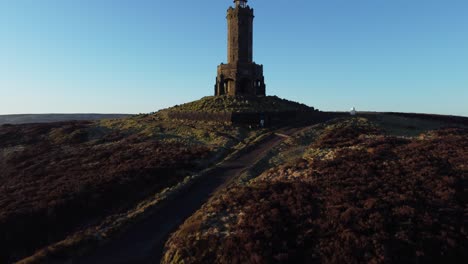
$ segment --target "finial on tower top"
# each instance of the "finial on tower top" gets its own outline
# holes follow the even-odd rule
[[[235,4],[236,2],[236,7],[240,7],[244,8],[247,7],[247,0],[234,0]]]

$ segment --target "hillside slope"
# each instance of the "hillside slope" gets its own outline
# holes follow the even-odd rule
[[[156,115],[139,115],[131,118],[95,121],[81,121],[40,124],[6,125],[0,126],[0,247],[0,263],[7,263],[32,254],[37,249],[52,244],[86,228],[100,223],[108,215],[124,212],[146,197],[154,195],[183,181],[188,176],[195,174],[236,149],[246,145],[261,131],[251,131],[236,127],[226,126],[214,123],[167,120]]]
[[[431,247],[449,244],[442,252],[462,259],[466,256],[458,249],[466,245],[465,228],[458,228],[466,210],[460,210],[461,203],[466,205],[466,167],[456,164],[466,164],[466,129],[448,129],[430,132],[453,123],[453,118],[438,117],[436,121],[430,116],[421,119],[402,115],[375,114],[366,118],[344,118],[308,127],[297,127],[293,136],[277,132],[277,137],[284,139],[279,145],[252,161],[253,165],[234,178],[222,199],[217,196],[183,225],[167,244],[166,261],[200,262],[214,257],[212,248],[219,248],[215,256],[220,261],[258,262],[269,261],[284,262],[303,259],[306,250],[322,262],[338,262],[342,259],[397,262],[392,258],[395,252],[410,260],[448,259],[431,251]],[[35,254],[21,263],[42,263],[50,258],[62,260],[79,255],[99,244],[107,242],[148,216],[150,210],[191,184],[206,167],[210,167],[234,152],[249,149],[272,132],[266,129],[256,129],[224,123],[170,119],[162,112],[108,120],[0,126],[0,247],[0,262],[10,262]],[[386,207],[367,212],[372,215],[380,214],[392,228],[383,231],[376,227],[349,226],[348,219],[341,223],[341,214],[351,208],[350,215],[362,219],[361,197],[375,199]],[[411,214],[411,218],[393,219],[393,213],[401,209],[387,195],[395,198],[392,190],[412,196],[401,203]],[[327,234],[313,233],[329,223],[324,220],[330,218],[334,223]],[[426,230],[426,220],[420,218],[420,211],[433,220],[433,230]],[[354,239],[369,244],[372,239],[373,248],[352,247]],[[352,237],[345,244],[335,245],[344,232]],[[336,259],[331,259],[326,250],[341,250]],[[342,197],[329,207],[325,201],[336,199],[335,193]],[[382,191],[371,192],[388,183],[389,187]],[[370,252],[351,257],[348,252]],[[394,240],[401,228],[403,237]],[[340,208],[339,215],[328,210]],[[252,224],[254,220],[261,222],[262,227]],[[415,230],[415,222],[423,228]],[[275,229],[286,225],[286,230]],[[333,174],[337,167],[340,175]],[[359,186],[371,183],[371,187]]]
[[[467,205],[468,155],[468,130],[462,128],[431,131],[415,137],[387,136],[381,126],[362,118],[339,120],[315,126],[301,132],[279,147],[265,163],[281,164],[260,174],[248,174],[240,181],[213,198],[183,224],[171,237],[167,243],[163,263],[463,263],[468,261]]]

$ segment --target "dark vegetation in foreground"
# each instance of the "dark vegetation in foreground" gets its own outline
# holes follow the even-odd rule
[[[223,123],[168,119],[167,111],[210,109],[215,113],[226,106],[244,111],[259,107],[265,111],[272,109],[310,109],[305,106],[276,98],[267,97],[260,102],[228,98],[221,102],[207,98],[182,107],[153,114],[138,115],[130,118],[89,122],[68,122],[45,124],[11,125],[0,126],[0,248],[0,263],[9,263],[38,251],[43,258],[32,258],[31,263],[41,262],[51,254],[80,254],[91,244],[111,237],[115,229],[124,228],[120,221],[124,218],[133,223],[139,218],[133,212],[141,212],[140,202],[163,192],[168,188],[182,182],[185,176],[194,174],[233,151],[249,146],[267,131],[250,129]],[[317,252],[317,239],[310,242],[308,231],[312,220],[312,230],[320,224],[317,219],[323,219],[328,188],[337,180],[331,179],[316,187],[309,182],[316,176],[307,176],[312,169],[310,164],[336,160],[330,166],[329,170],[345,161],[343,171],[351,171],[358,158],[347,160],[339,151],[348,151],[354,156],[368,144],[367,140],[377,140],[382,131],[373,126],[354,125],[349,129],[347,121],[335,126],[326,127],[319,141],[310,143],[313,137],[299,138],[300,142],[309,142],[307,147],[299,146],[293,151],[277,151],[284,156],[277,161],[295,160],[289,155],[303,150],[303,160],[294,163],[292,167],[279,167],[271,171],[286,171],[284,175],[294,175],[295,180],[274,174],[266,174],[247,184],[234,187],[227,194],[211,214],[197,213],[194,217],[200,219],[184,231],[188,236],[177,243],[170,243],[167,258],[173,260],[184,259],[190,262],[201,261],[187,257],[183,250],[193,250],[201,260],[213,258],[208,247],[190,242],[195,237],[201,243],[219,243],[220,259],[258,262],[279,262],[301,257],[311,244]],[[440,126],[431,121],[414,123],[412,118],[410,127],[399,117],[391,119],[390,126],[396,135],[409,129],[413,135]],[[246,250],[239,248],[242,244],[224,244],[227,237],[238,238],[233,220],[239,221],[239,228],[247,228],[239,241],[245,241]],[[437,221],[433,232],[441,232],[456,242],[455,249],[464,240],[454,237],[442,223],[449,221],[444,218]],[[457,185],[466,176],[466,166],[454,168],[451,160],[441,171],[451,167]],[[378,167],[381,163],[391,169],[400,167],[386,162],[393,160],[390,155],[371,161],[362,160]],[[440,201],[441,212],[449,219],[459,219],[459,212],[447,204],[450,215],[445,214],[444,204]],[[404,140],[400,147],[419,141],[412,139],[382,137],[378,140]],[[466,154],[466,141],[460,140],[450,155],[458,155],[462,147]],[[375,115],[374,121],[388,124],[389,116]],[[448,135],[436,135],[442,142],[451,137],[455,130],[447,130]],[[215,226],[210,232],[214,236],[206,240],[204,228]],[[96,233],[97,239],[86,239],[98,229],[113,231]],[[350,206],[355,206],[354,196],[348,194]],[[467,134],[461,130],[458,136],[465,140]],[[427,198],[417,194],[415,203]],[[388,217],[388,208],[378,212]],[[411,228],[415,220],[403,224]],[[267,175],[281,179],[270,181]],[[421,137],[421,144],[431,142]],[[224,207],[237,200],[232,208]],[[315,135],[317,131],[313,130],[305,135]],[[456,187],[454,192],[459,196],[460,188]],[[317,253],[313,259],[324,259]],[[418,214],[423,209],[413,206]],[[419,233],[415,231],[411,235],[418,238]],[[343,192],[353,188],[351,183]],[[334,233],[324,234],[331,239]],[[459,156],[466,164],[466,156]],[[382,240],[376,239],[374,244],[378,245]],[[339,229],[330,231],[341,234]],[[384,234],[393,234],[393,229]],[[440,156],[443,162],[447,156]],[[296,168],[297,163],[304,167]],[[376,169],[375,174],[383,173]]]
[[[0,242],[2,249],[0,259],[4,261],[31,254],[33,250],[50,243],[76,228],[99,216],[103,216],[124,205],[129,204],[151,193],[176,183],[184,177],[183,171],[194,169],[196,160],[207,156],[209,151],[205,146],[189,147],[176,143],[164,143],[152,140],[142,140],[136,136],[126,136],[121,133],[100,134],[99,139],[89,141],[93,137],[91,123],[83,122],[60,124],[9,126],[0,128],[0,149],[4,150],[0,166],[1,175],[0,200]]]
[[[168,121],[156,114],[154,115],[142,115],[126,119],[106,120],[90,122],[84,121],[40,124],[8,125],[0,126],[0,247],[0,263],[7,263],[33,254],[36,250],[61,240],[73,233],[98,224],[105,217],[115,213],[124,212],[145,198],[182,181],[187,176],[199,171],[229,152],[232,148],[245,140],[251,133],[240,128],[225,126],[220,124],[184,121]]]
[[[446,129],[429,132],[415,138],[386,136],[376,127],[361,120],[351,120],[326,127],[304,151],[302,158],[295,161],[269,170],[245,184],[238,184],[219,194],[185,222],[166,244],[164,263],[464,263],[468,262],[468,232],[467,225],[468,129]]]

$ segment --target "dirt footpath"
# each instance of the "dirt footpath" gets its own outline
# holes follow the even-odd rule
[[[201,179],[199,179],[187,190],[181,193],[151,213],[151,216],[139,223],[131,227],[118,237],[84,256],[74,259],[71,263],[81,263],[85,264],[96,263],[159,263],[162,256],[164,245],[169,235],[187,218],[197,210],[218,190],[225,184],[237,176],[244,170],[251,166],[268,151],[284,140],[284,136],[275,135],[250,150],[239,157],[223,162]],[[300,129],[290,129],[280,132],[287,135],[292,134]]]

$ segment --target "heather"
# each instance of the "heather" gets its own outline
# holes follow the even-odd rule
[[[201,263],[205,262],[230,263],[462,263],[467,261],[468,236],[466,223],[467,199],[468,130],[459,128],[445,129],[427,132],[417,137],[404,137],[388,136],[373,124],[361,119],[356,119],[321,126],[318,133],[302,132],[304,142],[311,141],[297,160],[270,169],[246,183],[238,183],[211,199],[204,207],[185,222],[171,237],[166,245],[165,263]]]
[[[0,127],[0,243],[3,249],[0,254],[0,262],[14,261],[29,255],[41,248],[66,238],[76,232],[98,225],[106,216],[126,211],[147,197],[182,182],[184,178],[206,168],[229,153],[237,146],[241,147],[247,143],[250,135],[256,133],[233,127],[210,123],[166,120],[157,114],[137,116],[125,119],[106,120],[91,122],[86,121],[39,124],[5,125]]]

